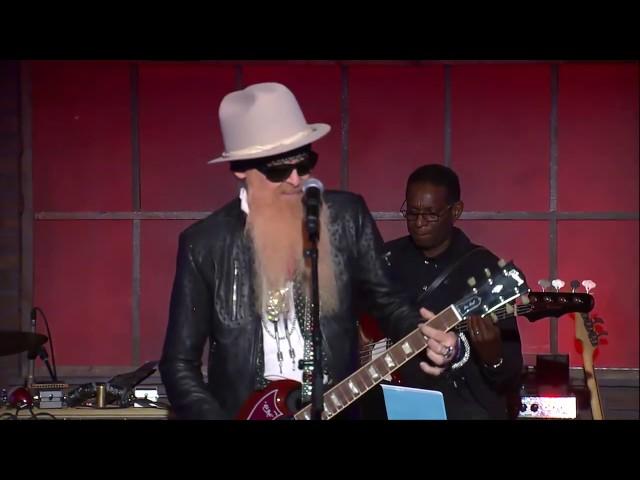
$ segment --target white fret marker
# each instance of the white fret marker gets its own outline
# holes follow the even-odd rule
[[[408,342],[405,342],[402,346],[402,348],[406,355],[408,355],[412,353],[413,352],[412,348]]]
[[[395,365],[395,363],[389,353],[384,356],[384,358],[389,368],[393,368]]]
[[[332,393],[331,395],[331,399],[336,407],[340,408],[342,405],[340,401],[335,393]]]
[[[377,378],[380,376],[378,372],[373,365],[368,370],[369,375],[370,373],[371,378],[375,380]]]
[[[358,389],[355,384],[351,381],[349,381],[348,384],[349,388],[351,389],[354,394],[358,394],[360,393]]]

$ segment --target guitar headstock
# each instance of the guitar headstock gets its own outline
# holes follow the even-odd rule
[[[575,316],[576,324],[576,338],[583,344],[583,348],[587,347],[590,343],[591,348],[596,348],[600,343],[600,337],[609,335],[608,332],[603,330],[598,330],[594,327],[598,324],[604,324],[604,320],[600,317],[596,316],[592,317],[587,313],[576,312]]]
[[[581,342],[584,350],[588,351],[592,351],[599,345],[601,337],[609,334],[607,332],[601,329],[597,329],[595,325],[604,324],[604,320],[601,318],[596,316],[592,317],[586,312],[577,311],[575,314],[575,335],[577,340]],[[595,282],[588,280],[581,282],[587,291],[596,287]]]
[[[573,280],[570,284],[571,288],[571,292],[561,292],[560,290],[565,286],[565,282],[560,279],[555,279],[551,282],[545,279],[538,280],[538,285],[542,288],[542,292],[530,292],[528,296],[530,301],[529,308],[525,311],[518,311],[518,314],[527,317],[529,321],[535,321],[547,317],[555,316],[556,317],[572,312],[588,313],[593,309],[595,304],[594,297],[587,292],[594,286],[590,286],[594,282],[586,281],[582,283],[589,282],[585,287],[586,293],[576,291],[580,286],[580,282]],[[553,285],[554,290],[545,290]]]
[[[477,279],[471,277],[468,282],[473,291],[458,302],[454,306],[462,318],[475,314],[485,317],[501,306],[524,295],[523,299],[526,303],[526,295],[530,290],[524,279],[524,275],[510,262],[508,263],[501,259],[493,270],[485,268],[486,278]]]

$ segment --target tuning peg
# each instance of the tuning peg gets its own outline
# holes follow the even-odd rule
[[[490,316],[494,324],[498,322],[498,318],[496,314],[493,312],[491,312]]]
[[[564,287],[565,283],[563,280],[559,279],[553,279],[551,283],[554,288],[555,288],[558,293],[560,289]]]
[[[525,305],[529,304],[530,302],[529,298],[527,294],[520,296],[522,304]]]
[[[538,285],[541,287],[543,292],[545,291],[545,289],[551,286],[551,282],[545,279],[542,279],[538,281]]]
[[[501,268],[503,268],[505,267],[507,263],[504,259],[500,258],[498,262],[498,266]]]
[[[587,293],[596,287],[596,283],[591,280],[584,280],[582,283]]]
[[[509,303],[508,302],[505,306],[505,310],[508,314],[512,314],[514,311],[514,307]]]
[[[476,279],[474,277],[470,277],[467,281],[468,285],[473,288],[474,287],[476,286]]]
[[[578,289],[580,286],[580,282],[577,280],[572,280],[570,283],[570,285],[572,289],[572,293],[575,293],[576,289]]]

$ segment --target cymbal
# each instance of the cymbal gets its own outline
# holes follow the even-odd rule
[[[35,353],[39,347],[47,342],[48,338],[46,335],[27,332],[5,331],[0,331],[0,356],[12,355],[26,351],[35,356]]]

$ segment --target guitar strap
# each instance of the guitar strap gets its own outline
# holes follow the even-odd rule
[[[452,263],[435,278],[424,292],[420,294],[416,300],[416,303],[421,304],[422,300],[433,293],[450,274],[467,259],[471,257],[475,253],[482,251],[486,251],[487,249],[481,246],[476,246],[457,259],[456,261]]]

